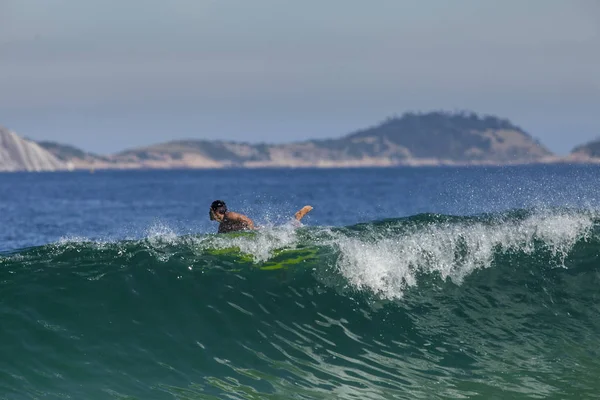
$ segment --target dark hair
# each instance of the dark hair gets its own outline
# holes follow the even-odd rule
[[[227,207],[224,201],[220,200],[216,200],[211,204],[211,208],[212,210],[221,214],[225,214],[227,211]]]

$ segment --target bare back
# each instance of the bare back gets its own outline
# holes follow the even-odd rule
[[[223,221],[219,225],[218,233],[224,233],[245,230],[254,230],[254,224],[252,220],[244,215],[238,213],[232,212],[227,212],[224,217]]]

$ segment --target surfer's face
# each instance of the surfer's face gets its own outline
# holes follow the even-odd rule
[[[220,209],[215,210],[211,208],[209,212],[210,220],[215,220],[221,222],[222,222],[224,218],[225,212],[224,210]]]

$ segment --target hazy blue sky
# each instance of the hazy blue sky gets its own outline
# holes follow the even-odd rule
[[[178,138],[213,138],[276,142],[342,135],[406,111],[450,110],[465,109],[507,117],[557,152],[566,153],[575,145],[600,136],[600,1],[594,0],[359,0],[289,1],[285,0],[0,0],[0,123],[25,136],[71,143],[91,151],[106,152]]]

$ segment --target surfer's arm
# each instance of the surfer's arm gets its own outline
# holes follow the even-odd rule
[[[309,205],[307,205],[295,213],[295,218],[298,222],[299,221],[309,212],[313,209],[313,207]]]

